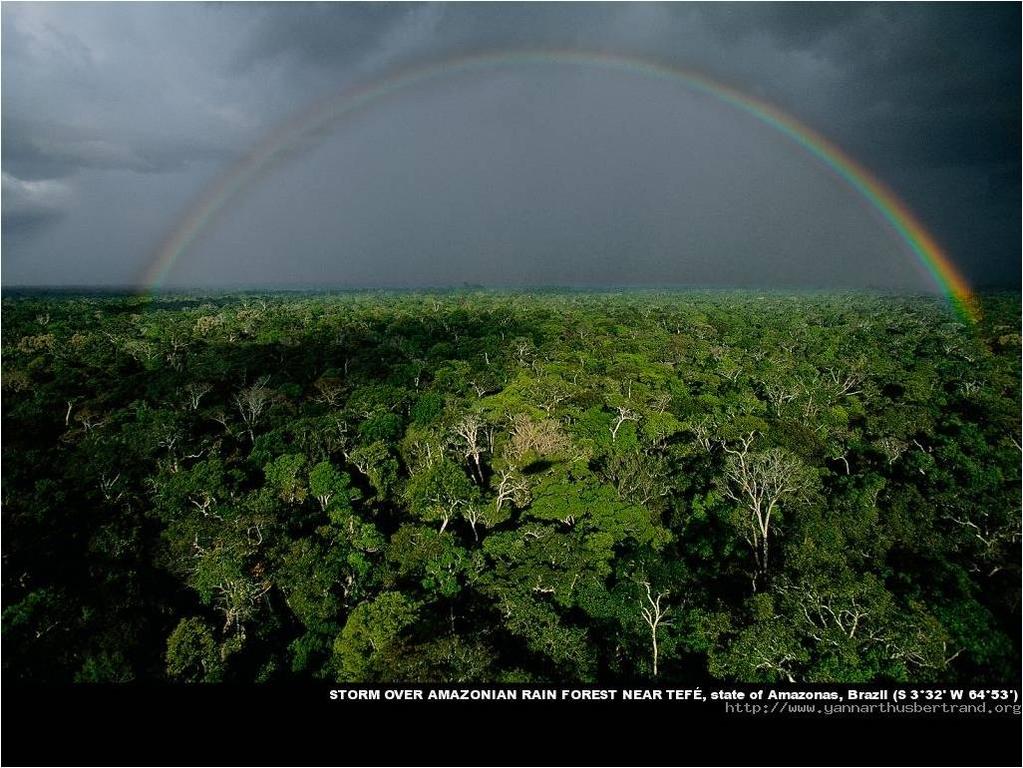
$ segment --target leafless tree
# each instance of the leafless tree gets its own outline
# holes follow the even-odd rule
[[[567,451],[572,447],[572,443],[557,421],[549,419],[537,421],[524,414],[518,414],[511,419],[511,439],[508,446],[508,452],[511,458],[521,461],[530,451],[540,456],[550,456]]]
[[[614,425],[609,428],[612,438],[612,442],[616,441],[617,434],[623,424],[627,421],[637,422],[641,419],[638,414],[625,406],[616,406],[617,415],[614,418]]]
[[[989,577],[1002,570],[1005,566],[1004,553],[1018,549],[1021,536],[1019,515],[1000,519],[986,510],[978,510],[973,513],[972,518],[965,515],[946,515],[946,519],[958,526],[980,545],[976,562],[971,564],[971,570],[975,571],[986,570]]]
[[[271,402],[272,394],[268,386],[269,376],[263,376],[252,385],[243,389],[235,395],[234,401],[248,432],[251,441],[254,442],[254,428],[265,410]]]
[[[485,382],[481,382],[476,380],[470,381],[470,386],[476,394],[478,399],[482,399],[487,394],[495,391],[493,387]]]
[[[493,428],[489,426],[476,414],[468,414],[455,425],[454,432],[465,442],[464,453],[466,459],[471,459],[474,465],[475,478],[482,484],[484,480],[482,468],[481,457],[486,448],[487,442],[487,433],[492,432]]]
[[[756,586],[756,577],[767,573],[772,518],[781,503],[788,499],[804,497],[811,489],[812,475],[798,458],[779,448],[758,452],[751,450],[758,433],[750,432],[733,447],[722,443],[726,456],[724,494],[741,506],[739,530],[751,547],[756,567],[754,590]]]
[[[742,366],[738,365],[733,365],[732,367],[722,368],[720,372],[723,378],[734,384],[736,383],[743,372]]]
[[[182,338],[175,336],[169,340],[170,349],[165,354],[165,358],[169,364],[176,370],[183,370],[188,348],[188,341]]]
[[[333,377],[321,377],[314,383],[317,393],[314,399],[318,402],[323,403],[333,408],[338,407],[343,401],[343,385],[341,380]]]
[[[270,582],[261,583],[245,578],[225,578],[215,588],[217,593],[216,604],[225,616],[224,632],[229,631],[233,625],[241,637],[245,638],[245,622],[255,614],[256,606],[260,599],[269,592],[272,586]]]
[[[220,407],[210,414],[210,418],[220,424],[228,435],[233,438],[236,436],[230,419],[226,413]]]
[[[446,498],[444,499],[435,499],[437,509],[440,510],[442,523],[438,532],[443,534],[452,519],[458,514],[460,508],[465,507],[475,509],[474,505],[469,505],[465,500],[459,499]],[[473,523],[472,527],[475,535],[475,527]]]
[[[87,434],[105,425],[108,420],[109,415],[97,413],[87,406],[83,407],[85,408],[80,409],[74,418],[82,427]]]
[[[864,631],[863,639],[869,643],[878,639],[878,635],[865,623],[871,612],[857,594],[826,594],[810,583],[804,582],[796,585],[784,584],[778,586],[778,593],[790,597],[797,605],[804,621],[807,633],[819,643],[838,646],[838,640],[830,634],[834,633],[850,640],[856,638],[858,632]]]
[[[864,380],[864,376],[857,371],[845,372],[830,367],[825,369],[825,377],[827,381],[831,386],[834,392],[838,397],[855,395],[862,392],[861,386]]]
[[[496,483],[495,515],[499,515],[505,503],[513,503],[520,507],[529,502],[529,483],[524,477],[509,469],[503,469],[498,472]]]
[[[775,641],[755,648],[756,657],[752,660],[757,661],[756,669],[774,672],[783,677],[790,683],[795,683],[796,679],[790,665],[797,660],[795,656],[779,642]]]
[[[671,403],[672,399],[672,394],[665,392],[661,392],[654,396],[651,401],[651,407],[659,413],[663,414],[667,409]]]
[[[659,654],[657,633],[659,626],[670,626],[671,622],[666,619],[670,609],[667,605],[662,606],[662,600],[666,599],[669,593],[665,591],[659,592],[654,596],[649,582],[641,582],[645,589],[646,604],[641,604],[641,615],[651,631],[653,670],[653,676],[658,677],[658,660]]]
[[[807,380],[801,377],[799,384],[801,391],[803,408],[802,413],[804,420],[808,423],[812,423],[816,418],[820,412],[823,404],[830,402],[830,398],[826,394],[819,386],[819,379]]]
[[[519,363],[523,365],[532,360],[534,352],[532,342],[525,338],[521,337],[515,339],[513,342],[514,349]]]
[[[105,500],[109,502],[115,502],[124,497],[124,491],[116,489],[120,478],[120,473],[111,478],[106,473],[102,473],[100,480],[100,488]]]
[[[571,399],[574,393],[568,385],[560,377],[546,376],[536,383],[531,389],[530,393],[536,405],[549,416],[553,413],[560,404]]]
[[[130,356],[138,362],[150,362],[155,359],[159,353],[154,345],[138,339],[133,339],[125,338],[118,341],[118,345],[122,352]]]
[[[212,390],[212,385],[205,382],[190,382],[185,388],[185,392],[189,403],[192,410],[197,410],[199,406],[201,399]]]
[[[888,461],[889,466],[893,464],[908,448],[909,444],[902,440],[892,437],[885,437],[877,442],[877,446]]]
[[[468,503],[462,511],[462,516],[469,522],[475,541],[479,540],[477,529],[477,525],[485,520],[483,508],[476,504]]]
[[[761,385],[768,402],[771,406],[775,413],[779,413],[786,404],[796,399],[800,391],[791,384],[775,380],[761,380]]]
[[[713,430],[713,425],[710,417],[705,417],[699,421],[691,424],[690,429],[696,438],[696,442],[705,452],[710,453],[712,448],[713,442],[712,438]]]
[[[665,468],[663,459],[655,453],[645,453],[637,450],[624,455],[616,454],[609,458],[605,471],[607,478],[614,487],[620,500],[630,500],[643,506],[649,506],[654,500],[666,497],[670,489],[665,481]]]
[[[965,380],[960,383],[960,388],[963,394],[967,396],[971,396],[980,390],[981,384],[974,380]]]

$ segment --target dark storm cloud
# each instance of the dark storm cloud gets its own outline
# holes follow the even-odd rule
[[[16,231],[31,231],[61,218],[66,213],[71,194],[70,188],[61,182],[40,180],[26,181],[4,172],[2,176],[2,219],[4,228]]]
[[[1020,283],[1017,240],[1020,229],[1020,6],[1012,4],[823,3],[663,4],[630,3],[338,4],[4,4],[3,11],[4,282],[42,282],[47,275],[81,273],[97,281],[124,282],[139,274],[157,244],[208,180],[289,114],[324,95],[400,68],[470,53],[529,48],[569,48],[618,53],[699,70],[783,108],[831,138],[874,171],[900,194],[942,241],[973,282]],[[102,199],[122,199],[131,236],[120,237],[124,253],[110,254],[112,218],[99,215]],[[78,268],[94,255],[104,270]],[[552,101],[572,101],[572,94],[557,93]],[[523,235],[522,248],[538,245]],[[30,186],[43,180],[58,187]]]
[[[3,166],[12,174],[23,179],[50,179],[67,177],[85,169],[114,170],[128,170],[137,173],[164,173],[181,170],[194,162],[208,160],[223,161],[236,153],[228,148],[203,143],[202,137],[172,137],[144,136],[133,139],[110,139],[100,130],[87,131],[72,125],[62,125],[44,121],[28,122],[14,118],[3,120]]]
[[[235,53],[234,64],[240,71],[272,60],[283,60],[303,66],[312,65],[330,70],[355,64],[375,48],[386,30],[409,20],[431,13],[430,7],[411,4],[376,3],[372,4],[330,4],[314,3],[298,9],[279,4],[247,6],[240,11],[255,14],[251,32]]]
[[[289,263],[288,278],[294,283],[409,286],[467,282],[506,286],[575,284],[589,286],[670,284],[863,286],[869,284],[914,289],[920,281],[898,243],[848,187],[821,175],[819,164],[787,140],[751,121],[735,120],[730,108],[662,82],[637,78],[629,73],[541,67],[507,70],[494,77],[454,76],[378,105],[337,127],[337,137],[298,154],[273,174],[273,184],[254,184],[177,263],[175,281],[186,285],[204,280],[227,284],[274,273],[280,254],[303,254]],[[221,255],[230,251],[245,253],[245,268]],[[278,206],[280,200],[303,200],[302,206]]]

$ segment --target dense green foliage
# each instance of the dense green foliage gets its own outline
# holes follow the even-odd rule
[[[171,297],[7,296],[3,306],[3,665],[8,681],[263,681],[289,679],[456,681],[601,681],[722,679],[752,681],[1006,681],[1017,677],[1020,616],[1020,348],[1018,295],[990,296],[978,328],[958,324],[938,299],[866,296],[703,293],[597,295],[449,293]]]

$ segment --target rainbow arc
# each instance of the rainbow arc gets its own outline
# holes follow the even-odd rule
[[[348,89],[320,101],[297,113],[250,149],[241,159],[212,182],[190,207],[157,252],[142,281],[147,290],[160,286],[180,256],[242,190],[254,183],[261,173],[307,136],[375,102],[430,80],[460,73],[531,64],[565,64],[622,71],[671,82],[697,92],[704,93],[751,116],[790,138],[851,186],[883,217],[929,274],[935,285],[946,295],[957,314],[969,323],[978,320],[978,309],[969,285],[941,247],[905,204],[872,173],[823,136],[772,105],[698,73],[624,56],[566,50],[491,53],[464,57],[401,72],[361,87]]]

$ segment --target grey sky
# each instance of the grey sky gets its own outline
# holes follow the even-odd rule
[[[164,239],[205,188],[267,132],[308,104],[396,70],[471,53],[556,48],[616,53],[703,72],[782,108],[836,142],[901,195],[974,284],[1020,284],[1020,6],[1016,4],[376,4],[6,3],[2,6],[3,284],[130,284],[139,281]],[[741,112],[673,84],[566,64],[529,64],[441,77],[402,91],[333,124],[234,198],[181,257],[167,278],[176,284],[503,285],[701,284],[929,287],[912,257],[887,225],[852,190],[794,143]]]

